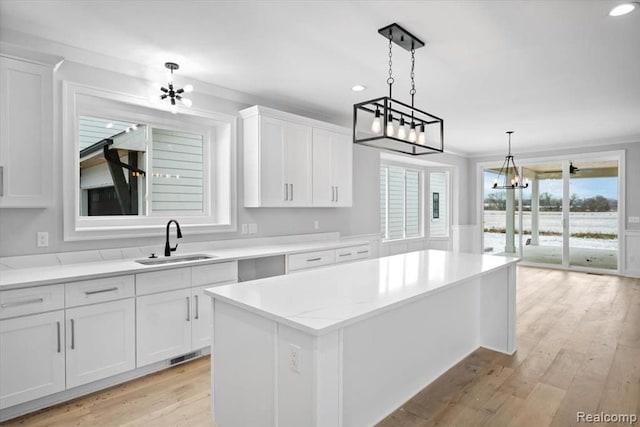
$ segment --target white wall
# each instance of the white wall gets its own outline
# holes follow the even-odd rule
[[[151,82],[121,74],[76,63],[65,61],[55,73],[54,150],[54,202],[52,207],[45,209],[3,209],[0,213],[0,256],[10,256],[31,254],[161,244],[164,240],[164,233],[159,231],[157,238],[141,239],[121,239],[68,242],[63,241],[62,164],[62,113],[62,81],[65,80],[147,98]],[[344,235],[379,233],[379,196],[378,191],[379,151],[370,147],[354,146],[353,165],[353,208],[275,208],[247,209],[243,207],[242,155],[238,155],[238,224],[253,223],[258,224],[258,233],[250,236],[233,233],[216,233],[195,235],[185,231],[184,243],[208,240],[222,240],[246,237],[271,236],[333,231],[337,231]],[[200,90],[193,93],[194,107],[201,109],[236,115],[238,119],[238,154],[243,150],[241,118],[236,114],[240,110],[257,103],[297,114],[309,116],[320,120],[331,121],[328,117],[284,105],[279,105],[245,94],[209,85],[198,83]],[[461,179],[466,183],[466,160],[447,154],[430,156],[430,160],[463,166]],[[49,231],[49,248],[36,248],[36,235],[38,231]],[[467,203],[461,207],[461,218],[466,221]],[[320,222],[320,230],[315,230],[313,226],[315,220]],[[335,124],[349,126],[348,122]],[[222,94],[226,97],[206,94]],[[468,200],[465,194],[460,200]]]

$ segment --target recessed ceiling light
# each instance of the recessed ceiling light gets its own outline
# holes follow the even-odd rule
[[[636,7],[637,3],[625,3],[615,6],[609,13],[609,15],[615,17],[625,15],[633,11]]]
[[[352,87],[352,91],[358,92],[362,91],[366,89],[366,86],[360,85],[355,85]]]

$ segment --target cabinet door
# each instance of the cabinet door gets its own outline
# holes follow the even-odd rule
[[[260,120],[260,162],[258,167],[260,168],[260,205],[270,207],[284,206],[287,197],[288,191],[285,193],[285,183],[284,178],[285,164],[284,153],[285,147],[284,143],[285,139],[285,122],[275,119],[263,117]]]
[[[133,298],[75,308],[66,310],[66,330],[67,342],[66,359],[67,363],[66,380],[67,388],[74,387],[134,369],[135,365],[135,304]]]
[[[285,127],[285,183],[289,184],[289,190],[287,206],[307,207],[312,205],[312,201],[311,197],[312,193],[311,183],[312,177],[312,142],[311,127],[289,123]]]
[[[191,351],[191,321],[192,317],[191,298],[191,288],[138,297],[136,302],[137,316],[136,324],[137,338],[137,368],[159,361],[187,353]]]
[[[352,144],[349,136],[337,133],[333,133],[332,142],[332,155],[331,162],[332,180],[333,184],[336,188],[336,192],[335,205],[343,207],[352,205]]]
[[[313,192],[312,190],[313,206],[333,206],[335,201],[335,188],[332,179],[332,143],[331,132],[320,129],[313,129],[313,157],[312,161],[313,165],[312,170]]]
[[[65,373],[64,310],[27,316],[0,321],[0,410],[5,408],[60,391],[65,390]]]
[[[192,289],[193,303],[192,343],[192,349],[195,350],[207,347],[211,345],[213,315],[212,317],[212,304],[211,297],[205,294],[203,291],[213,285],[207,285]]]
[[[53,95],[52,89],[53,83],[52,70],[45,66],[0,56],[0,126],[0,207],[48,207],[52,199]]]

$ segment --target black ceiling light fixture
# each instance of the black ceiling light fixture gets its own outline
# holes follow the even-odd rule
[[[173,71],[179,69],[179,64],[171,62],[166,62],[165,67],[171,71],[168,74],[168,88],[161,87],[162,94],[160,96],[161,100],[169,99],[170,103],[170,109],[171,113],[176,114],[177,112],[177,107],[176,100],[180,101],[184,105],[187,107],[192,107],[192,101],[181,94],[185,93],[189,93],[193,91],[193,87],[190,83],[183,88],[177,89],[174,88]]]
[[[514,157],[511,153],[511,136],[515,131],[507,131],[508,137],[508,153],[502,166],[499,171],[498,177],[494,180],[492,188],[495,189],[510,189],[527,188],[529,184],[528,180],[522,181],[517,167],[514,161]],[[502,178],[503,185],[499,185],[501,178]]]
[[[419,109],[414,106],[414,100],[416,92],[415,83],[415,50],[424,46],[423,42],[396,23],[377,30],[378,32],[389,41],[388,47],[389,65],[387,83],[389,87],[389,95],[363,102],[354,105],[353,132],[353,142],[381,149],[413,155],[440,153],[444,151],[443,141],[444,127],[442,119]],[[392,89],[394,81],[392,69],[392,49],[393,43],[411,52],[411,88],[409,92],[411,96],[411,106],[392,98]]]

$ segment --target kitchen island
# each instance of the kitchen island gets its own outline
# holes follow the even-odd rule
[[[220,427],[249,426],[369,426],[378,422],[431,382],[480,346],[508,354],[515,353],[515,322],[516,258],[426,250],[313,270],[282,276],[207,289],[206,293],[213,297],[212,390],[212,416]]]

